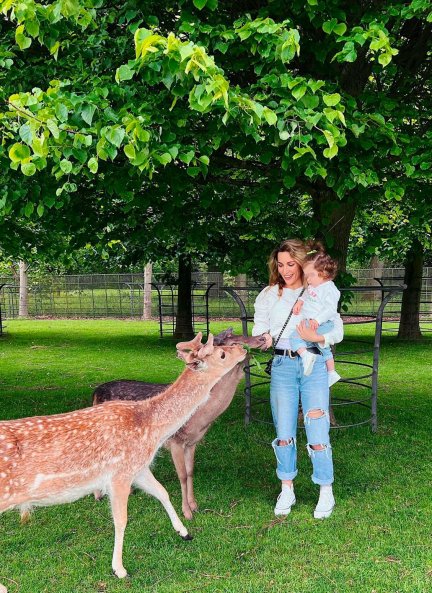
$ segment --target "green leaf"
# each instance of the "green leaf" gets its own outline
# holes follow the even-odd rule
[[[43,204],[41,203],[39,203],[37,207],[37,213],[39,217],[42,217],[45,209]]]
[[[292,94],[296,100],[300,100],[305,94],[307,90],[307,86],[304,84],[299,85],[301,86],[297,86],[292,90]]]
[[[57,119],[61,121],[62,122],[66,122],[68,118],[68,111],[67,107],[63,104],[57,104],[55,108],[55,112]]]
[[[341,100],[341,96],[338,92],[333,94],[327,95],[323,95],[323,99],[324,103],[328,106],[333,106],[337,105],[340,101]]]
[[[93,174],[97,173],[98,169],[98,159],[94,157],[90,158],[87,164],[87,165],[89,169]]]
[[[34,204],[31,202],[27,202],[27,203],[24,208],[24,212],[25,216],[29,218],[32,216],[34,209]]]
[[[284,141],[288,140],[290,137],[290,133],[286,130],[282,130],[279,134],[280,139]]]
[[[47,126],[52,135],[55,139],[58,139],[60,134],[59,129],[55,120],[51,119],[48,119],[46,123],[47,123]]]
[[[128,158],[132,160],[134,159],[136,155],[136,151],[134,146],[132,144],[128,144],[123,148],[124,152]]]
[[[325,149],[323,152],[324,157],[331,159],[338,153],[338,147],[335,143],[334,145],[330,147]]]
[[[18,163],[29,158],[30,156],[30,151],[29,147],[23,144],[19,143],[15,143],[9,150],[9,157],[12,162]]]
[[[202,10],[206,5],[207,4],[207,0],[193,0],[193,3],[196,8],[198,8],[198,10]]]
[[[295,186],[296,182],[296,178],[293,176],[289,175],[285,175],[283,178],[283,183],[286,188],[290,189]]]
[[[165,165],[170,163],[171,161],[172,163],[172,158],[170,154],[168,153],[169,152],[158,155],[155,155],[156,160],[157,160],[162,164],[165,166]]]
[[[342,22],[340,23],[339,23],[333,28],[333,32],[337,34],[335,35],[342,36],[346,32],[347,28],[346,24]]]
[[[332,147],[333,146],[335,142],[333,134],[329,131],[327,130],[323,130],[323,132],[330,147]]]
[[[67,174],[71,172],[72,170],[73,165],[72,164],[69,160],[65,159],[62,159],[60,162],[60,167],[63,172]]]
[[[21,169],[22,173],[26,176],[31,176],[35,174],[36,172],[36,167],[34,163],[22,163],[21,165]]]
[[[90,126],[92,124],[93,116],[97,108],[93,105],[86,105],[82,110],[80,116],[81,114],[82,119]]]
[[[21,50],[26,49],[31,46],[32,40],[32,39],[24,34],[24,25],[21,25],[17,27],[15,34],[15,38],[16,42]]]
[[[179,159],[186,164],[189,165],[189,164],[195,156],[195,152],[194,151],[190,151],[186,153],[180,153],[179,155]]]
[[[132,79],[135,73],[136,72],[127,65],[121,65],[116,71],[115,79],[118,83],[119,82]]]
[[[39,31],[39,22],[36,20],[26,20],[25,25],[25,27],[28,33],[34,38],[38,37]]]
[[[337,23],[337,19],[333,18],[332,19],[323,23],[322,27],[323,31],[327,34],[331,34],[333,31]]]
[[[105,138],[112,144],[118,148],[119,148],[122,142],[125,135],[125,129],[120,127],[111,127],[105,134]]]
[[[391,53],[381,53],[378,58],[378,62],[384,67],[385,67],[391,62],[392,58],[392,57]]]
[[[273,111],[266,107],[265,106],[263,113],[265,119],[269,125],[275,125],[277,122],[277,115]]]
[[[31,145],[33,137],[33,134],[29,125],[28,124],[23,124],[20,128],[19,130],[19,134],[21,138],[26,144]]]
[[[205,155],[203,155],[199,157],[198,160],[208,166],[210,161],[209,157]]]
[[[188,167],[187,170],[187,174],[192,177],[196,177],[201,173],[201,169],[198,167]]]

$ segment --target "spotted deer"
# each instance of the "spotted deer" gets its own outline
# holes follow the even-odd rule
[[[181,486],[183,515],[188,519],[192,519],[194,513],[198,508],[194,493],[193,482],[195,451],[197,444],[201,441],[215,419],[221,415],[229,406],[234,396],[237,386],[244,375],[242,362],[240,362],[227,373],[212,387],[209,398],[173,436],[164,443],[164,447],[170,450],[171,454]],[[147,400],[168,387],[168,385],[129,380],[118,380],[102,384],[96,388],[93,394],[93,405],[108,401],[117,400],[138,401]],[[234,335],[231,327],[214,337],[215,345],[227,345],[242,344],[253,348],[266,349],[266,340],[261,336],[252,337]],[[178,348],[186,352],[194,347],[194,341],[178,344]],[[100,499],[102,495],[100,491],[95,493],[95,498]]]
[[[187,421],[199,406],[207,400],[211,389],[221,378],[245,359],[247,352],[241,345],[214,346],[211,333],[205,346],[201,342],[201,334],[198,334],[186,352],[179,343],[178,354],[188,366],[176,381],[163,392],[148,400],[137,402],[114,401],[68,413],[0,422],[0,513],[17,507],[24,515],[34,506],[43,506],[71,502],[93,492],[97,489],[108,494],[111,504],[115,530],[115,539],[112,563],[113,572],[121,579],[127,574],[122,561],[123,538],[127,521],[127,502],[132,484],[159,500],[167,511],[174,529],[185,539],[191,539],[170,501],[167,491],[153,476],[149,467],[159,447]]]

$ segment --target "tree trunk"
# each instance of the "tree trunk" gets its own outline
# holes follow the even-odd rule
[[[143,320],[150,320],[152,317],[152,304],[151,293],[152,289],[151,285],[152,279],[152,264],[148,263],[144,269],[144,274],[143,309]]]
[[[208,266],[208,279],[209,283],[213,283],[216,285],[210,289],[209,296],[211,298],[219,298],[221,295],[220,287],[223,285],[223,274],[219,271],[218,267],[212,266]]]
[[[191,339],[194,335],[192,319],[192,265],[190,255],[181,255],[179,259],[178,288],[178,296],[176,322],[174,337],[178,339]]]
[[[28,269],[28,265],[24,261],[20,260],[19,265],[19,317],[28,317],[28,275],[27,273]]]
[[[418,340],[422,338],[420,327],[420,305],[424,256],[423,247],[419,241],[415,239],[406,256],[405,266],[404,283],[408,286],[402,295],[402,302],[400,323],[399,327],[398,338],[408,340]]]
[[[316,238],[322,240],[331,250],[339,263],[339,271],[346,272],[347,253],[351,229],[356,209],[356,203],[354,198],[348,198],[341,201],[332,190],[326,189],[320,189],[312,192],[312,201],[314,218],[319,225]]]

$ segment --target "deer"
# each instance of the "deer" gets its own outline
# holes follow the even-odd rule
[[[216,418],[220,416],[229,406],[234,396],[237,387],[244,374],[243,370],[244,364],[240,362],[220,379],[211,389],[210,396],[206,403],[200,406],[187,422],[170,438],[164,443],[164,447],[170,451],[176,472],[180,483],[182,496],[182,511],[185,518],[191,521],[194,512],[198,511],[198,505],[194,493],[193,481],[196,446],[203,438]],[[100,385],[93,391],[93,405],[97,405],[103,402],[115,400],[137,401],[148,400],[167,387],[169,385],[122,379],[108,382]],[[262,350],[266,348],[266,340],[261,336],[243,336],[235,335],[232,328],[228,328],[213,338],[216,345],[227,345],[241,344]],[[194,341],[182,343],[179,347],[186,351],[194,347]],[[100,500],[102,496],[101,491],[95,491],[95,498]]]
[[[151,399],[137,402],[125,401],[114,401],[76,411],[48,416],[40,416],[0,422],[0,513],[16,508],[25,516],[34,507],[71,502],[98,490],[108,494],[112,508],[115,536],[112,563],[113,573],[121,579],[128,575],[122,560],[124,534],[127,522],[127,503],[131,486],[135,486],[158,499],[166,510],[174,529],[185,540],[192,539],[176,512],[165,489],[154,477],[149,467],[161,445],[176,432],[209,397],[211,389],[218,381],[246,358],[247,352],[241,345],[215,346],[210,333],[206,345],[201,343],[202,334],[198,333],[185,350],[182,344],[177,345],[178,356],[186,362],[186,368],[172,385]]]

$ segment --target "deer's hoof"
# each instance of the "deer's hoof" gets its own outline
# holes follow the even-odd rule
[[[183,540],[188,541],[194,540],[193,539],[193,535],[192,537],[189,533],[185,534],[187,535],[181,536]]]
[[[188,508],[189,509],[183,509],[183,513],[184,517],[188,520],[192,520],[193,519],[193,515],[192,511]]]
[[[125,568],[123,566],[122,568],[116,569],[113,568],[113,574],[117,577],[121,579],[122,579],[128,576],[128,574]]]

